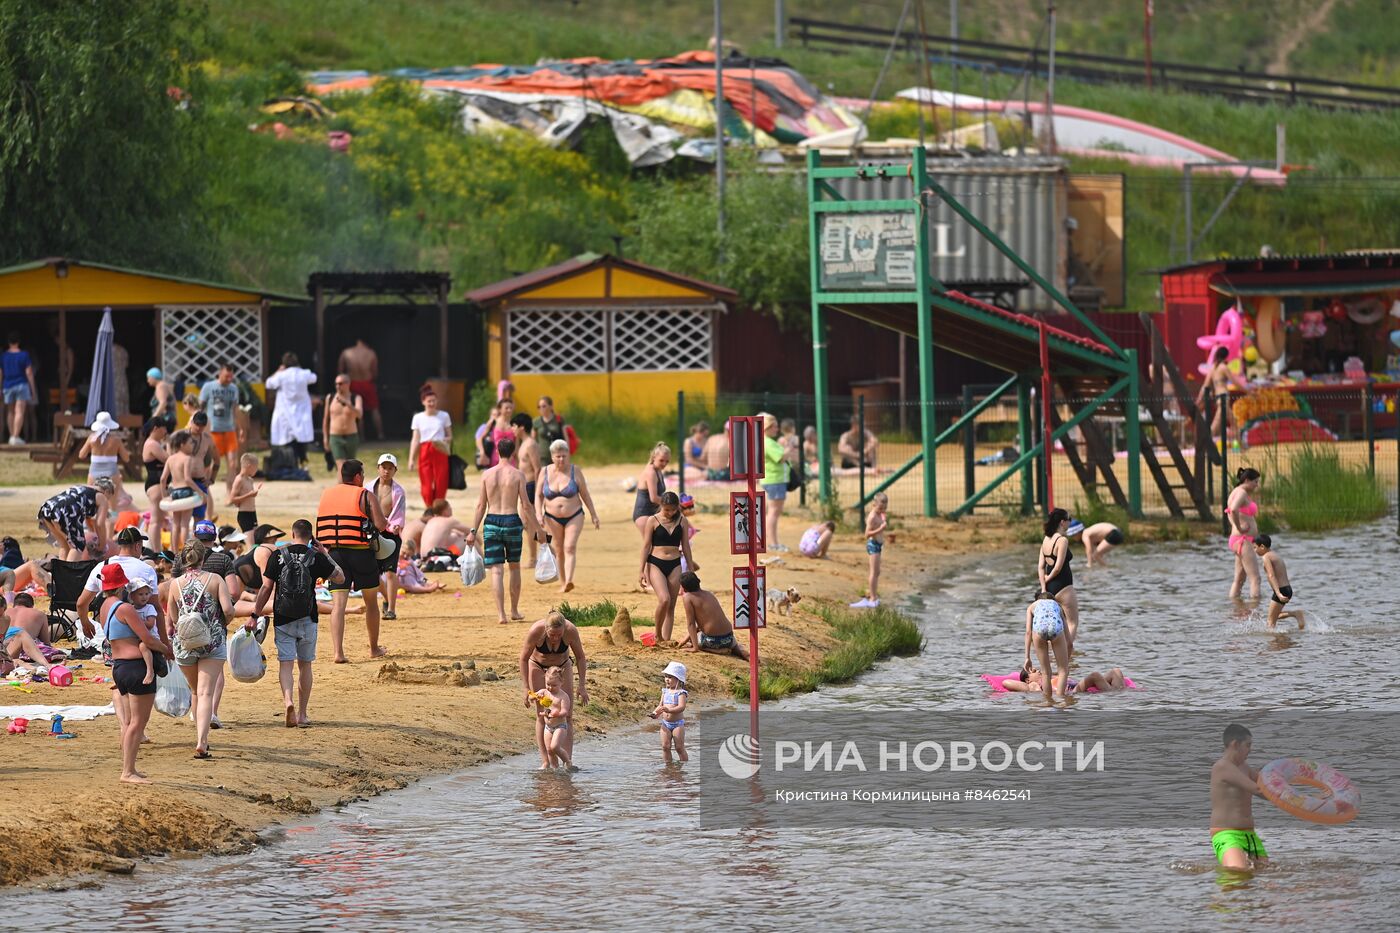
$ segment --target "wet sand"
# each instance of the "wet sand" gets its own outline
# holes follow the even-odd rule
[[[116,718],[68,724],[78,738],[58,742],[44,734],[1,735],[5,766],[0,774],[0,795],[10,802],[6,848],[0,851],[0,884],[35,884],[95,870],[132,871],[137,859],[156,854],[226,852],[253,846],[259,831],[283,820],[402,787],[418,779],[528,750],[534,745],[531,715],[523,706],[517,663],[526,624],[498,625],[489,584],[464,589],[456,574],[439,574],[446,592],[400,598],[397,621],[382,623],[381,641],[391,652],[385,660],[369,660],[362,617],[349,616],[345,632],[349,665],[332,665],[329,627],[323,615],[308,729],[285,728],[272,639],[266,639],[269,673],[255,685],[228,680],[220,712],[226,728],[211,732],[212,761],[193,760],[194,724],[154,713],[138,765],[155,783],[142,787],[120,784]],[[603,628],[582,628],[592,704],[578,715],[580,766],[588,767],[587,734],[638,723],[655,704],[663,664],[677,657],[691,668],[691,694],[704,705],[731,700],[730,684],[748,668],[740,659],[602,641]],[[620,487],[632,466],[587,468],[587,474],[603,523],[600,531],[587,526],[580,542],[577,588],[565,597],[524,570],[521,610],[531,622],[565,599],[577,606],[608,598],[630,610],[636,635],[651,627],[652,597],[637,587],[640,541],[629,519],[633,495]],[[838,534],[827,561],[802,558],[794,547],[816,514],[797,510],[783,518],[782,540],[795,550],[768,570],[769,587],[796,587],[805,598],[790,617],[771,616],[760,645],[763,659],[792,667],[814,667],[835,642],[811,608],[820,599],[849,603],[861,594],[868,569],[862,539],[856,531]],[[1011,545],[1025,532],[998,519],[952,522],[895,517],[896,543],[886,548],[881,590],[888,602],[984,552]],[[701,531],[692,542],[703,582],[728,606],[732,565],[724,514],[701,512],[692,521]],[[0,529],[19,537],[28,557],[45,552],[33,515],[54,487],[9,488],[0,499]],[[319,474],[315,483],[268,483],[258,502],[259,519],[284,527],[309,513],[326,482]],[[94,705],[109,702],[108,686],[81,682],[66,690],[37,684],[32,695],[5,687],[6,704]],[[471,490],[450,497],[459,518],[470,523],[478,477],[470,475]],[[108,675],[99,660],[84,662],[76,677]],[[418,502],[416,476],[409,476],[410,514]],[[29,812],[48,821],[35,826]]]

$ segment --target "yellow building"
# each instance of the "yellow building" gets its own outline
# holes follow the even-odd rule
[[[219,361],[230,361],[237,377],[252,384],[260,393],[262,380],[271,370],[266,339],[270,304],[305,304],[305,299],[252,288],[224,285],[67,258],[48,258],[0,270],[0,336],[14,332],[34,359],[42,406],[60,410],[77,406],[73,388],[88,380],[96,332],[104,309],[112,309],[116,343],[125,352],[127,394],[134,409],[146,390],[145,371],[154,365],[171,381],[198,383],[214,377]]]
[[[735,291],[614,256],[585,254],[559,264],[472,290],[466,298],[486,311],[488,376],[493,384],[508,378],[528,409],[539,396],[548,394],[561,409],[623,412],[647,416],[672,408],[678,391],[713,398],[717,390],[718,347],[717,316],[737,300]]]

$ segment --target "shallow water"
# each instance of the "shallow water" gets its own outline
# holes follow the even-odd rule
[[[146,930],[259,928],[269,930],[445,928],[477,923],[493,928],[650,929],[722,924],[744,928],[836,929],[857,925],[907,929],[930,926],[1089,924],[1111,928],[1182,929],[1223,922],[1294,923],[1313,929],[1381,927],[1400,903],[1395,833],[1356,827],[1310,827],[1257,802],[1256,815],[1275,864],[1250,878],[1216,872],[1205,828],[1182,830],[1080,832],[699,830],[697,768],[661,767],[652,730],[587,741],[578,753],[585,770],[573,775],[534,772],[532,755],[507,759],[372,800],[274,832],[267,847],[241,857],[157,862],[100,889],[0,897],[0,914],[11,928],[95,927]],[[1398,656],[1393,610],[1400,545],[1388,526],[1324,538],[1290,537],[1281,542],[1301,607],[1318,613],[1306,632],[1264,630],[1262,609],[1238,608],[1225,598],[1229,568],[1223,543],[1120,547],[1111,570],[1076,574],[1083,612],[1078,670],[1120,665],[1144,690],[1080,700],[1071,716],[1111,703],[1114,708],[1236,708],[1291,707],[1396,709],[1389,668]],[[913,688],[923,692],[931,708],[999,709],[1009,716],[1033,715],[1038,699],[989,694],[978,673],[1010,671],[1019,661],[1025,599],[1034,585],[1033,547],[938,584],[917,606],[927,637],[923,655],[884,663],[857,683],[784,702],[783,708],[905,705]],[[690,742],[705,745],[703,719]]]

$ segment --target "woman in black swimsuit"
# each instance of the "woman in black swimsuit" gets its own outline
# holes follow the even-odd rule
[[[554,666],[562,669],[564,687],[572,699],[575,695],[573,675],[575,661],[577,665],[577,693],[578,705],[586,705],[589,701],[586,685],[587,661],[578,628],[557,611],[551,611],[548,615],[531,626],[524,639],[520,660],[521,683],[525,685],[524,705],[529,710],[532,706],[531,692],[544,689],[546,671]],[[545,745],[543,720],[536,715],[536,740],[543,759],[548,766],[548,753]],[[574,729],[570,728],[565,747],[572,758]],[[573,718],[571,714],[568,721],[572,728]]]
[[[660,513],[648,517],[643,526],[640,579],[644,588],[649,585],[656,596],[657,606],[654,615],[655,634],[657,646],[671,638],[676,604],[679,597],[682,555],[689,571],[698,572],[699,568],[690,551],[688,522],[681,513],[679,497],[673,492],[665,492],[660,497]]]
[[[145,471],[144,487],[150,506],[150,519],[146,531],[148,538],[155,543],[155,550],[163,549],[162,531],[165,519],[159,505],[162,495],[161,480],[169,454],[164,445],[169,432],[169,423],[163,418],[154,418],[146,422],[143,430],[145,437],[142,449],[142,460]]]
[[[1079,610],[1070,565],[1072,558],[1069,540],[1065,534],[1071,523],[1068,512],[1060,507],[1050,511],[1044,524],[1044,538],[1040,547],[1037,571],[1040,588],[1052,595],[1065,611],[1067,626],[1067,642],[1072,653],[1079,620]]]
[[[591,514],[592,522],[596,530],[600,522],[582,471],[572,464],[567,440],[555,440],[549,447],[551,462],[541,469],[536,487],[534,504],[540,525],[553,533],[550,544],[560,570],[560,593],[572,591],[578,541],[583,529],[585,505]]]

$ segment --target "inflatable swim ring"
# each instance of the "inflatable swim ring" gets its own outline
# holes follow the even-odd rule
[[[1360,793],[1345,775],[1328,765],[1307,759],[1295,758],[1281,758],[1270,762],[1261,770],[1258,782],[1261,793],[1282,810],[1306,821],[1330,824],[1344,824],[1359,815]]]
[[[1386,306],[1379,298],[1372,297],[1347,305],[1347,315],[1356,324],[1369,325],[1377,322],[1388,313]]]
[[[1241,357],[1243,337],[1243,320],[1239,311],[1235,306],[1221,313],[1214,334],[1198,337],[1196,341],[1198,347],[1206,351],[1208,360],[1198,366],[1198,371],[1204,376],[1208,376],[1213,366],[1212,359],[1216,349],[1223,346],[1228,350],[1227,362]]]
[[[1282,356],[1285,345],[1285,334],[1283,324],[1281,299],[1274,297],[1266,297],[1259,300],[1255,328],[1255,344],[1260,357],[1267,363],[1273,364]]]

